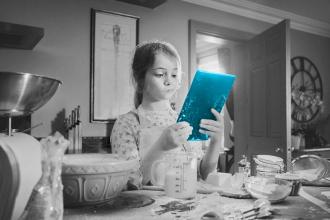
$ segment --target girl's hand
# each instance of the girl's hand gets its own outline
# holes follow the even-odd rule
[[[165,129],[160,137],[159,141],[163,144],[161,144],[163,150],[167,151],[175,148],[179,146],[180,146],[186,142],[189,136],[192,132],[192,127],[186,122],[180,122],[170,126]]]
[[[215,117],[216,119],[217,120],[203,119],[201,120],[200,125],[201,128],[203,128],[198,131],[203,134],[207,134],[211,139],[211,142],[217,143],[221,143],[222,134],[224,129],[223,116],[224,115],[222,115],[214,109],[212,107],[211,111]]]

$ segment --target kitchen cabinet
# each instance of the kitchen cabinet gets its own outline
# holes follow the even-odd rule
[[[17,24],[6,22],[4,22],[0,21],[0,48],[10,48],[19,49],[32,50],[44,36],[44,30],[43,28],[25,25]]]

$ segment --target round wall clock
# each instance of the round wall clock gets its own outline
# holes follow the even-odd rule
[[[291,74],[291,92],[292,96],[291,102],[292,110],[292,114],[291,116],[293,120],[299,123],[309,122],[315,118],[320,111],[323,95],[322,81],[319,72],[317,68],[312,61],[305,57],[298,56],[291,59],[291,67],[292,71]]]

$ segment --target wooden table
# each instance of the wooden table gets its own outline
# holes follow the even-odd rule
[[[65,209],[64,214],[64,219],[67,220],[98,220],[105,219],[109,220],[113,219],[120,220],[156,220],[179,219],[169,213],[158,215],[151,210],[159,209],[161,205],[174,200],[165,196],[164,192],[160,191],[138,190],[140,191],[132,191],[122,192],[121,197],[128,199],[117,207],[113,204],[106,204],[96,207],[92,207]],[[309,187],[304,186],[299,196],[290,196],[284,201],[278,204],[272,204],[273,214],[267,219],[330,219],[330,200],[320,194],[323,191],[330,191],[330,187]],[[199,193],[196,197],[201,198],[214,197],[216,201],[209,200],[210,206],[216,203],[221,204],[228,209],[228,207],[234,207],[239,208],[251,206],[255,200],[253,199],[236,199],[220,196],[213,194],[205,195]],[[137,208],[133,208],[136,206],[132,203],[132,199],[137,198],[142,201],[155,200],[152,204]],[[321,207],[313,203],[320,203],[322,201]],[[186,202],[190,200],[182,200]]]

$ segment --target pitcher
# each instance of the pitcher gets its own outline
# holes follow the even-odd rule
[[[196,193],[197,183],[197,157],[195,153],[191,152],[167,152],[161,160],[158,160],[154,162],[151,168],[151,181],[153,185],[163,186],[165,190],[166,195],[170,197],[181,199],[187,199],[195,197]]]

